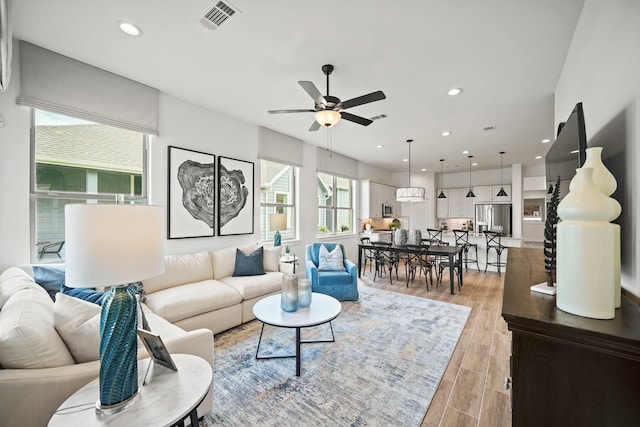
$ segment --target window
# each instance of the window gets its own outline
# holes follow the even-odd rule
[[[108,126],[40,110],[34,110],[34,131],[32,135],[32,162],[31,207],[33,262],[56,262],[64,259],[64,213],[66,205],[72,203],[114,203],[117,195],[123,195],[126,202],[146,203],[146,153],[147,135],[141,133]]]
[[[295,194],[296,184],[297,168],[293,166],[278,163],[265,160],[261,160],[261,165],[260,169],[261,177],[260,185],[261,189],[260,221],[261,241],[273,241],[276,230],[271,230],[269,226],[269,215],[275,213],[285,213],[287,216],[287,228],[284,230],[279,230],[283,240],[291,240],[296,238],[296,198]]]
[[[353,233],[353,202],[354,192],[353,180],[334,176],[322,173],[318,173],[318,235],[329,234]]]

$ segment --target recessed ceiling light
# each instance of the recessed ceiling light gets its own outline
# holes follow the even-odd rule
[[[471,166],[476,166],[479,164],[475,162],[471,164],[473,165]]]
[[[381,144],[379,144],[375,146],[377,147],[375,148],[381,148],[385,145]]]
[[[404,158],[403,161],[404,162],[408,162],[409,159],[408,158]]]
[[[130,22],[124,21],[117,21],[118,27],[119,25],[120,30],[129,35],[134,36],[141,36],[142,34],[142,30],[136,25]]]
[[[426,168],[422,168],[421,171],[423,171],[423,172],[427,170]]]
[[[549,139],[544,139],[540,142],[544,143],[548,143],[552,141]]]
[[[451,135],[451,132],[449,131],[443,131],[441,135],[443,136],[447,136]]]
[[[542,156],[539,155],[534,158],[536,159],[542,159]]]
[[[452,88],[446,93],[450,96],[454,96],[460,94],[462,92],[462,88]]]
[[[461,153],[463,154],[469,154],[469,152],[470,151],[466,150]]]

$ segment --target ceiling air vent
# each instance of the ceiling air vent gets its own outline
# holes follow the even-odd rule
[[[390,117],[386,114],[379,114],[381,115],[377,115],[369,118],[371,119],[369,120],[373,120],[373,121],[386,118]]]
[[[211,30],[217,29],[237,12],[239,11],[237,8],[233,7],[227,2],[219,1],[200,21],[205,27]]]

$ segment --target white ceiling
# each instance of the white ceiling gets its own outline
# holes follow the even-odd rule
[[[447,168],[468,168],[468,160],[462,151],[469,149],[480,169],[500,167],[499,151],[506,151],[504,163],[536,164],[535,155],[544,155],[549,147],[539,141],[554,137],[553,95],[584,0],[340,0],[307,1],[295,0],[233,0],[227,3],[241,10],[214,32],[198,22],[218,0],[91,0],[19,0],[13,2],[13,36],[157,88],[163,92],[256,125],[264,126],[320,146],[327,145],[327,131],[307,132],[313,120],[313,113],[270,115],[266,110],[313,108],[313,101],[297,83],[300,79],[312,81],[324,95],[327,86],[320,66],[329,63],[335,66],[330,83],[331,94],[345,100],[382,89],[388,99],[349,109],[352,114],[368,117],[386,113],[389,117],[365,127],[343,120],[332,129],[332,150],[393,172],[407,171],[407,139],[412,138],[412,171],[439,171],[441,157]],[[143,28],[144,36],[133,38],[118,31],[117,20],[128,20]],[[451,87],[462,87],[465,91],[455,98],[445,94]],[[453,132],[450,137],[441,137],[443,129]],[[482,131],[485,126],[496,126],[496,131]]]

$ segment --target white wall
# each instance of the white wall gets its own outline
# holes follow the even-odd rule
[[[623,166],[617,171],[619,176],[624,175],[624,188],[620,188],[614,195],[623,205],[623,216],[621,220],[621,228],[623,253],[622,266],[622,287],[640,297],[640,278],[637,271],[640,260],[640,231],[638,227],[639,197],[632,192],[640,187],[640,175],[637,171],[640,160],[640,110],[637,106],[640,100],[640,2],[636,0],[586,0],[556,89],[555,100],[555,124],[565,120],[577,102],[583,102],[588,146],[610,146],[620,143],[624,151],[615,167]]]
[[[203,108],[162,93],[159,102],[159,136],[153,138],[150,147],[150,203],[166,207],[167,193],[167,146],[171,145],[218,155],[254,162],[254,207],[255,211],[254,234],[247,235],[186,239],[165,240],[165,253],[170,254],[190,253],[200,250],[210,250],[257,241],[259,237],[259,224],[258,217],[260,198],[259,192],[258,127]],[[31,123],[30,109],[16,105],[15,100],[19,92],[19,45],[14,41],[12,76],[8,91],[0,94],[0,115],[5,119],[4,127],[0,127],[0,229],[0,272],[10,266],[30,262],[30,127]],[[293,252],[304,258],[304,245],[316,241],[317,218],[316,146],[304,143],[304,165],[300,174],[298,223],[300,228],[299,240],[289,244]],[[360,176],[391,183],[391,174],[366,164],[359,164]],[[357,235],[325,238],[345,244],[347,257],[357,261]],[[304,262],[300,262],[300,271],[303,271]],[[353,218],[358,218],[357,206]]]

